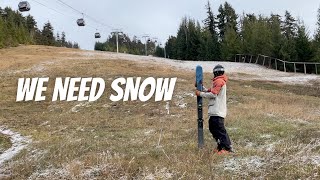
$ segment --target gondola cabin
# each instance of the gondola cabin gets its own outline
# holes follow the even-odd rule
[[[7,16],[7,12],[3,9],[0,8],[0,12],[1,16]]]
[[[77,20],[77,25],[80,26],[85,26],[85,22],[83,18],[81,18]]]
[[[97,32],[96,34],[95,32],[95,38],[101,38],[101,34]]]
[[[29,3],[30,2],[25,1],[21,1],[18,5],[18,8],[20,12],[23,12],[30,11],[31,7]]]

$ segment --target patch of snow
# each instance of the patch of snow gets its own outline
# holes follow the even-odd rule
[[[262,138],[269,139],[273,136],[269,134],[264,134],[259,136]]]
[[[7,72],[10,74],[26,73],[31,72],[42,72],[46,70],[47,69],[46,66],[54,64],[56,62],[50,61],[44,61],[46,62],[42,62],[38,64],[34,65],[31,67],[26,69],[11,71]]]
[[[195,97],[196,96],[192,93],[185,93],[181,94],[174,96],[178,99],[175,104],[177,104],[175,105],[181,108],[186,108],[188,104],[184,102],[185,98],[189,96],[191,97]]]
[[[301,124],[305,124],[303,125],[310,124],[312,123],[303,119],[287,119],[287,121],[296,123]]]
[[[157,168],[156,167],[155,172],[151,173],[148,169],[144,169],[146,170],[143,172],[143,178],[139,178],[142,179],[148,180],[163,179],[172,179],[174,176],[174,174],[168,170],[168,169],[164,167],[164,168],[159,169]]]
[[[12,146],[1,154],[0,155],[0,167],[2,166],[4,162],[8,161],[11,159],[25,148],[31,143],[31,139],[28,138],[23,136],[20,134],[4,127],[0,127],[0,133],[6,135],[10,137],[10,140],[12,144]]]
[[[185,129],[185,133],[186,131],[188,133],[193,131],[195,129],[191,128],[189,129]]]
[[[320,116],[320,109],[317,109],[312,112],[310,113],[315,114]]]
[[[224,168],[224,170],[229,171],[240,173],[249,172],[256,172],[260,171],[262,167],[267,163],[263,162],[265,161],[262,157],[256,156],[250,156],[252,157],[238,158],[232,158],[228,159],[226,158],[221,166],[225,167]]]
[[[282,144],[283,143],[283,139],[281,140],[269,142],[266,142],[266,144],[258,146],[257,149],[261,150],[259,151],[270,152],[274,152],[275,150],[275,146],[278,145]],[[259,137],[267,139],[270,141],[273,136],[274,135],[270,135],[266,134],[267,135],[262,135]]]
[[[195,94],[193,93],[185,93],[184,95],[186,96],[195,97]]]
[[[236,131],[240,128],[227,128],[228,131]]]
[[[308,163],[319,167],[320,165],[320,156],[318,155],[315,155],[311,156],[303,156],[301,157],[301,161],[304,163]]]
[[[181,108],[186,108],[187,107],[187,103],[182,103],[184,104],[179,104],[177,105]]]
[[[38,126],[45,126],[49,124],[49,121],[47,121],[43,123]]]
[[[245,147],[247,148],[251,148],[255,146],[256,145],[252,142],[248,142]]]
[[[165,64],[180,69],[193,71],[197,65],[202,65],[204,72],[211,73],[214,66],[219,64],[225,67],[227,74],[231,75],[233,79],[248,80],[258,80],[273,81],[282,82],[288,84],[307,84],[312,81],[320,81],[320,76],[315,75],[311,75],[288,73],[266,68],[256,64],[243,63],[235,62],[228,62],[206,61],[188,61],[174,60],[156,57],[151,57],[134,55],[126,54],[120,54],[109,52],[90,52],[95,54],[95,56],[105,59],[112,60],[128,60],[137,62],[142,63],[152,63],[164,65]],[[88,56],[87,50],[82,52],[77,52],[81,56]]]
[[[267,113],[267,116],[270,117],[274,117],[276,116],[272,113]]]
[[[46,179],[55,177],[53,178],[57,179],[64,179],[70,175],[67,169],[61,168],[55,169],[57,168],[49,168],[41,171],[37,171],[32,174],[28,179],[28,180],[41,179]]]
[[[227,73],[231,78],[241,80],[254,80],[273,81],[280,82],[288,84],[300,84],[304,85],[319,81],[320,83],[320,76],[316,75],[307,75],[300,73],[295,74],[278,71],[273,69],[269,69],[265,67],[256,64],[242,63],[238,62],[208,61],[187,61],[175,60],[157,57],[147,56],[143,56],[120,53],[119,54],[112,52],[85,51],[84,51],[79,51],[75,52],[63,52],[63,54],[73,55],[63,59],[78,59],[76,60],[85,59],[92,59],[119,60],[125,60],[132,61],[143,64],[145,67],[145,63],[159,65],[167,65],[178,69],[185,70],[194,71],[197,65],[202,65],[204,72],[212,73],[212,70],[215,65],[219,64],[225,67]],[[21,71],[44,71],[46,66],[47,65],[54,62],[48,61],[49,62],[44,62],[36,67]]]
[[[150,129],[150,130],[144,132],[145,135],[148,136],[154,133],[156,131],[154,129]]]
[[[74,106],[71,110],[71,112],[79,112],[81,107],[90,107],[90,105],[91,107],[90,102],[86,102],[84,103],[80,103]]]
[[[103,170],[107,168],[106,167],[100,166],[95,166],[88,169],[86,169],[82,172],[81,176],[88,179],[96,179],[95,177],[101,176],[103,174]]]
[[[274,152],[275,148],[275,145],[279,144],[277,143],[269,143],[271,144],[267,144],[259,147],[259,149],[267,152]]]

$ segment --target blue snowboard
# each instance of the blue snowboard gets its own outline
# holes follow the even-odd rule
[[[202,101],[202,97],[197,97],[197,101],[198,121],[198,148],[203,148],[204,146],[204,140],[203,123],[203,114],[202,105],[203,105]],[[203,71],[202,67],[198,65],[196,68],[196,82],[197,90],[202,91],[203,85]]]

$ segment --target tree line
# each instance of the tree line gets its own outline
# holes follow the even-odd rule
[[[4,48],[8,47],[17,46],[20,44],[33,44],[40,45],[55,46],[71,48],[79,48],[79,44],[66,40],[66,35],[64,32],[54,35],[54,29],[50,22],[46,23],[41,30],[37,28],[37,23],[33,17],[33,16],[29,15],[25,17],[18,11],[13,11],[11,8],[7,7],[3,9],[0,6],[0,48]]]
[[[137,55],[145,55],[147,50],[147,55],[155,55],[159,56],[164,57],[164,55],[163,48],[160,48],[160,47],[156,40],[152,39],[147,39],[146,42],[141,42],[143,41],[136,36],[135,36],[131,39],[127,34],[123,33],[119,33],[118,38],[119,48],[119,52]],[[116,52],[117,50],[117,44],[116,35],[115,33],[111,33],[105,42],[96,42],[95,44],[95,48],[93,49],[100,51],[105,51]],[[146,51],[145,45],[147,42],[147,49]]]
[[[214,14],[209,0],[205,8],[207,16],[202,22],[202,25],[197,21],[191,18],[184,17],[181,22],[176,36],[170,36],[165,46],[168,57],[172,59],[189,60],[231,60],[237,54],[247,54],[256,55],[261,54],[278,58],[283,60],[299,62],[320,62],[320,8],[318,9],[317,22],[317,29],[314,36],[311,37],[305,25],[301,19],[294,18],[289,11],[285,11],[284,16],[273,14],[269,16],[250,14],[246,14],[238,15],[232,6],[227,2],[219,6],[217,15]]]

